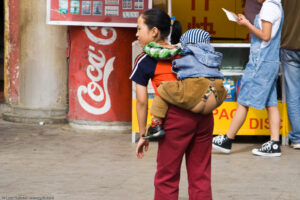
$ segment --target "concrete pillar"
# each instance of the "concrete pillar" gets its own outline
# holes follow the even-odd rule
[[[54,26],[46,24],[46,1],[27,0],[25,1],[21,0],[19,3],[19,71],[17,75],[19,82],[19,88],[18,101],[11,105],[12,109],[10,113],[3,113],[3,119],[10,121],[19,122],[33,123],[42,121],[46,123],[57,123],[66,122],[67,102],[66,104],[67,88],[67,62],[66,58],[67,42],[67,28],[64,26]]]

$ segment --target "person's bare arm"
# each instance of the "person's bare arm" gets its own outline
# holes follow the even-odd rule
[[[145,133],[146,126],[147,120],[148,102],[148,97],[147,88],[148,87],[137,84],[136,85],[136,96],[137,100],[136,103],[137,117],[138,121],[139,129],[140,136]]]
[[[147,120],[148,108],[148,96],[147,87],[142,85],[136,84],[136,99],[137,97],[136,105],[137,115],[139,130],[140,138],[137,145],[136,150],[136,155],[138,158],[142,158],[144,155],[144,150],[147,151],[148,151],[149,143],[148,141],[143,139],[141,136],[145,133]]]
[[[266,42],[267,42],[271,39],[272,23],[271,23],[267,21],[262,20],[262,30],[261,30],[257,28],[252,24],[249,21],[244,15],[240,14],[238,14],[238,22],[237,22],[239,25],[247,27],[249,30],[251,32],[257,36],[257,37]]]

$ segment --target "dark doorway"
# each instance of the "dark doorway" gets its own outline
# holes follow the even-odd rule
[[[0,102],[3,102],[4,100],[4,1],[0,1]]]

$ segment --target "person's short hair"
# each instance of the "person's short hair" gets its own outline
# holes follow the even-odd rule
[[[191,44],[202,43],[209,44],[210,42],[210,34],[204,30],[200,29],[190,29],[183,34],[180,39],[180,42],[183,47],[187,45],[187,44]]]

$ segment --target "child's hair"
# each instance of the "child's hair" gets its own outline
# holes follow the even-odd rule
[[[166,39],[170,33],[171,27],[171,19],[169,15],[165,12],[159,9],[154,8],[144,11],[141,16],[143,17],[145,23],[149,29],[151,29],[155,27],[159,30],[161,35],[161,39]],[[171,40],[171,44],[175,44],[178,43],[182,32],[180,23],[178,21],[174,21],[173,25],[172,26]]]

